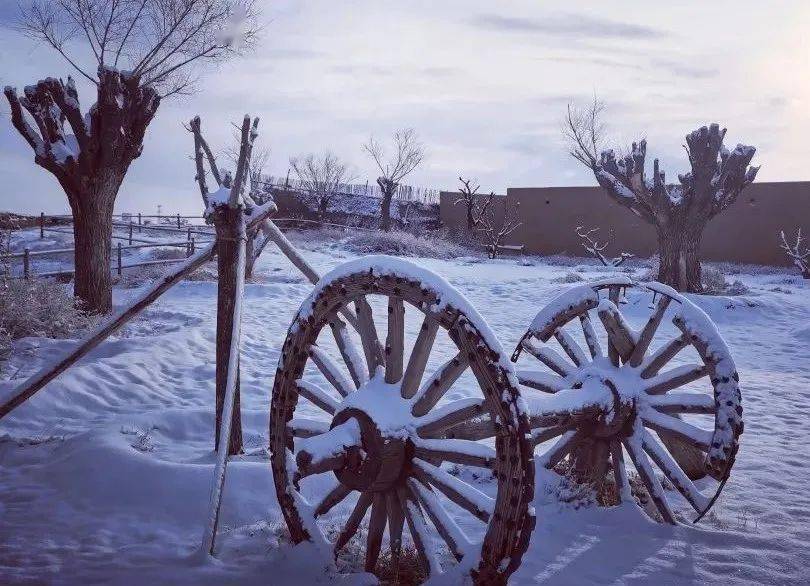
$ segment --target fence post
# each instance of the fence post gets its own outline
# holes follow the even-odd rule
[[[29,280],[30,276],[30,252],[29,248],[25,248],[23,258],[23,271],[25,280]]]
[[[140,233],[141,232],[142,220],[142,215],[139,211],[138,216],[138,224],[139,228],[138,232]]]
[[[191,227],[189,225],[187,232],[187,241],[190,241],[192,237],[191,235],[192,231]]]
[[[131,245],[133,244],[133,222],[130,221],[129,227],[128,244]]]
[[[190,241],[190,256],[194,254],[195,252],[195,239],[193,236]]]
[[[45,217],[45,216],[44,212],[41,212],[40,217],[40,223],[39,221],[40,227],[40,238],[43,239],[44,237]]]
[[[181,218],[179,212],[177,215],[177,227],[180,228],[181,228]]]
[[[117,272],[118,276],[122,276],[122,244],[119,240],[117,243]]]

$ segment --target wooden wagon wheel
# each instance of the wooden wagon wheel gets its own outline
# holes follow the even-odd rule
[[[559,296],[537,315],[512,357],[515,362],[523,351],[539,370],[517,369],[520,383],[536,391],[522,390],[530,406],[534,446],[543,445],[539,462],[552,469],[566,458],[576,479],[599,484],[612,472],[620,500],[632,500],[624,454],[628,455],[663,521],[675,523],[675,516],[655,467],[697,512],[696,522],[711,508],[728,478],[738,449],[738,439],[743,430],[741,399],[736,368],[728,348],[709,317],[693,303],[670,288],[658,283],[637,284],[621,278],[573,288]],[[647,307],[639,330],[632,329],[619,307],[628,288],[635,291],[626,307],[633,311]],[[701,492],[693,481],[708,475],[719,481],[715,487]],[[681,363],[665,369],[670,362]]]
[[[323,278],[302,306],[288,331],[273,388],[270,429],[273,475],[279,503],[294,543],[310,540],[331,545],[335,555],[357,534],[369,509],[364,564],[366,571],[375,572],[381,549],[390,552],[391,566],[397,571],[404,542],[411,541],[425,575],[435,575],[449,566],[460,572],[469,572],[478,583],[502,583],[518,567],[535,522],[529,506],[533,497],[534,470],[528,418],[510,361],[485,323],[461,296],[440,277],[403,260],[388,257],[367,257],[340,267]],[[464,375],[478,395],[449,401],[446,393]],[[493,479],[488,486],[498,488],[493,498],[461,478],[471,472]],[[430,357],[442,343],[451,357],[431,374],[424,376]],[[381,339],[371,310],[376,303],[387,313],[387,334]],[[354,334],[340,317],[355,312],[361,348],[353,343]],[[406,324],[420,324],[410,355],[406,356]],[[322,415],[303,418],[296,408]],[[436,544],[450,551],[443,562]],[[340,520],[330,537],[336,516]]]

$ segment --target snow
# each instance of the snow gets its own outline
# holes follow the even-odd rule
[[[336,577],[330,556],[313,543],[292,547],[285,536],[267,456],[269,401],[279,351],[291,319],[312,288],[276,249],[267,248],[257,267],[257,282],[247,285],[242,333],[241,394],[246,451],[228,466],[216,561],[202,564],[190,557],[199,545],[214,463],[213,441],[215,282],[183,282],[151,308],[0,423],[0,581],[4,583],[219,584],[372,584],[368,573]],[[717,325],[739,371],[747,425],[733,473],[713,511],[698,525],[661,526],[651,522],[630,504],[609,509],[560,503],[563,479],[537,465],[534,506],[538,521],[528,550],[510,584],[768,584],[805,584],[810,534],[810,471],[802,454],[810,440],[810,362],[806,346],[810,337],[810,286],[791,269],[777,271],[740,267],[738,276],[752,291],[743,297],[690,297]],[[571,286],[552,282],[570,269],[528,256],[522,265],[513,260],[418,260],[419,264],[440,274],[475,307],[495,338],[511,349],[541,307]],[[6,393],[47,361],[69,349],[74,341],[33,338],[17,341],[12,358],[3,366],[0,391]],[[305,258],[323,273],[354,256],[308,235],[303,238]],[[649,299],[630,289],[621,309],[636,330],[649,313]],[[481,522],[453,511],[453,517],[471,541],[480,540]],[[616,273],[581,259],[575,270],[592,282]],[[447,393],[448,402],[474,396],[468,373]],[[492,482],[463,476],[482,492],[494,497]],[[674,491],[667,491],[676,513],[692,511]],[[296,418],[323,418],[322,411],[296,411]],[[116,290],[118,306],[138,290]],[[447,359],[437,356],[425,372],[430,373]],[[65,244],[49,233],[43,246]],[[420,324],[408,322],[405,335],[412,336]],[[697,325],[699,314],[686,315],[687,324]],[[27,243],[40,243],[36,233]],[[350,503],[337,512],[345,515]]]

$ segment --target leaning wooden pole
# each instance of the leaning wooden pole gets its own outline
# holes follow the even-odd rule
[[[228,340],[228,350],[227,355],[217,353],[217,386],[219,387],[220,362],[224,365],[224,394],[222,398],[222,412],[218,414],[217,438],[231,438],[231,442],[220,441],[217,446],[217,459],[211,488],[207,520],[203,536],[202,551],[209,555],[213,555],[228,458],[233,452],[233,421],[240,423],[238,402],[239,380],[239,356],[242,304],[244,290],[246,254],[244,221],[237,221],[240,238],[235,240],[234,253],[235,251],[234,266],[226,273],[229,281],[224,288],[232,298],[232,303],[227,305],[229,329],[225,333]],[[233,212],[238,220],[242,216],[242,206],[222,211]],[[223,274],[220,272],[220,288],[223,289]],[[220,332],[218,329],[217,338],[218,351],[220,344]],[[218,312],[224,307],[218,303]],[[241,427],[239,439],[241,446]],[[218,327],[220,322],[218,313]]]

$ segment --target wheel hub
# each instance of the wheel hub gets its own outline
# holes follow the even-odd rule
[[[386,384],[381,373],[374,377],[346,398],[334,417],[330,427],[333,428],[353,418],[358,422],[361,432],[361,445],[348,448],[345,467],[335,471],[337,478],[345,485],[357,490],[383,491],[390,488],[401,480],[414,452],[413,443],[410,439],[415,430],[409,402],[401,398],[399,384]]]

